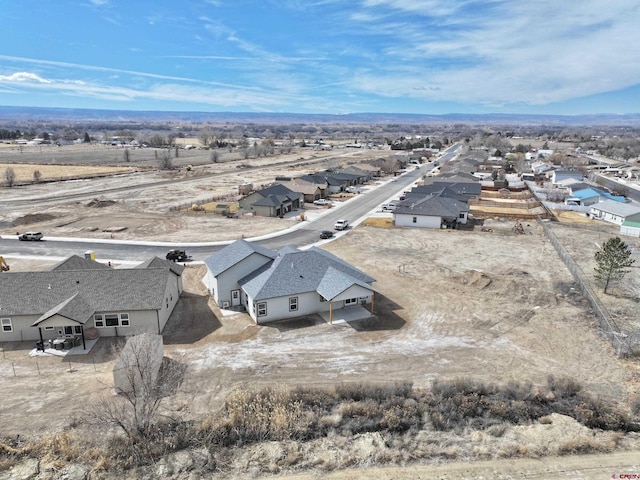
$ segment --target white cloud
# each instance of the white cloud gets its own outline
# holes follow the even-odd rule
[[[401,16],[387,18],[384,24],[378,24],[373,15],[369,27],[386,37],[384,70],[357,72],[353,80],[365,92],[387,97],[414,97],[427,100],[466,102],[544,104],[621,89],[638,84],[640,77],[640,52],[636,47],[640,42],[640,8],[635,0],[623,0],[613,3],[603,0],[589,0],[581,2],[559,2],[554,0],[493,2],[492,7],[500,6],[500,11],[486,8],[486,2],[424,0],[362,0],[362,6],[380,15],[394,13]],[[421,20],[427,21],[437,17],[440,24],[426,28]],[[366,20],[368,13],[366,9],[359,17]],[[407,20],[405,13],[410,13],[411,22]]]
[[[0,82],[3,83],[33,83],[31,82],[49,84],[53,82],[41,77],[36,74],[25,72],[17,72],[10,75],[0,75]]]

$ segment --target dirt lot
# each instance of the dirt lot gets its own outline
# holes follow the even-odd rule
[[[137,239],[144,238],[150,241],[180,241],[188,237],[185,232],[198,231],[201,241],[220,241],[238,238],[240,232],[247,232],[246,236],[255,236],[283,229],[283,221],[243,214],[234,220],[212,214],[189,211],[192,204],[214,201],[233,201],[238,199],[238,184],[251,183],[257,187],[273,182],[276,176],[296,176],[321,170],[337,164],[356,164],[367,159],[387,156],[389,152],[374,150],[342,150],[334,152],[319,152],[307,149],[298,149],[290,154],[241,160],[227,153],[224,162],[213,164],[207,160],[208,153],[196,150],[183,152],[175,162],[177,169],[169,171],[149,171],[63,182],[55,182],[9,188],[0,188],[0,235],[9,235],[21,230],[39,230],[50,236],[98,238]],[[113,150],[104,150],[102,146],[92,150],[82,146],[71,146],[66,160],[86,161],[90,164],[96,163],[107,152],[113,155]],[[69,171],[81,175],[81,169],[99,167],[49,166],[52,175],[55,179]],[[15,151],[0,148],[0,163],[14,157],[21,158]],[[31,178],[33,173],[28,168],[39,169],[38,165],[11,165],[15,169],[24,169],[24,175]],[[98,194],[94,192],[120,188],[124,186],[141,188]],[[69,194],[82,196],[73,200],[55,201],[56,197]],[[153,188],[144,185],[156,182],[166,182]],[[188,172],[184,166],[188,161],[195,165]],[[320,209],[309,205],[311,213]],[[40,198],[35,205],[29,203]]]
[[[527,223],[525,236],[511,232],[512,221],[488,220],[493,233],[473,231],[390,229],[362,226],[324,247],[376,278],[375,319],[356,323],[328,325],[315,316],[259,328],[244,314],[225,315],[211,303],[201,282],[205,267],[194,265],[185,271],[185,292],[165,331],[165,354],[189,366],[182,390],[166,404],[167,410],[184,418],[198,418],[220,405],[225,393],[237,385],[330,385],[339,382],[380,382],[411,381],[418,387],[427,387],[434,378],[469,377],[490,382],[527,381],[543,385],[548,375],[572,376],[593,394],[625,407],[632,396],[639,394],[640,368],[635,360],[618,360],[607,341],[601,337],[587,302],[574,287],[573,279],[537,225]],[[101,339],[89,356],[28,358],[31,344],[6,344],[0,359],[0,387],[4,393],[0,408],[0,434],[32,437],[74,424],[83,414],[85,404],[100,394],[111,394],[112,340]],[[154,213],[153,191],[142,196],[102,208],[63,204],[42,212],[56,215],[54,219],[32,224],[34,228],[84,236],[96,225],[95,235],[104,235],[105,226],[123,225],[124,219],[132,218],[124,235],[136,236],[135,222],[155,223],[150,239],[180,238],[206,217]],[[571,253],[589,270],[594,248],[614,232],[607,227],[580,228],[562,223],[553,226]],[[544,454],[561,437],[547,437],[549,432],[534,430],[526,434],[515,429],[501,441],[515,445],[530,441],[530,455]],[[487,439],[459,438],[459,458],[478,458],[477,449],[487,448],[489,458],[500,458],[484,443]],[[630,299],[607,299],[616,314],[627,319],[637,318],[637,303]],[[12,271],[47,267],[39,261],[12,259]],[[455,478],[498,477],[481,468],[461,471]],[[226,218],[209,228],[211,239],[223,239]],[[2,217],[10,221],[35,213],[24,210]],[[638,450],[638,439],[630,436],[621,444]],[[599,465],[602,457],[594,457],[593,463],[579,462],[575,469]],[[419,478],[452,478],[436,470]],[[415,478],[378,472],[372,478]],[[251,452],[266,461],[278,452]],[[608,464],[607,477],[619,473],[617,465]],[[572,424],[563,435],[571,437],[580,427]],[[534,462],[525,467],[514,466],[521,477]],[[175,199],[184,194],[185,186],[176,189]],[[532,447],[543,438],[547,438],[545,447]],[[526,478],[553,478],[550,474]],[[262,229],[275,228],[269,222]]]

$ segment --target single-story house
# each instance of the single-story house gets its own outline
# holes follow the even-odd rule
[[[242,292],[239,280],[267,264],[275,259],[276,253],[257,244],[240,239],[226,246],[218,252],[208,257],[205,261],[207,272],[203,281],[218,306],[222,308],[239,307],[246,304],[246,299],[242,299]]]
[[[469,207],[465,202],[457,199],[444,196],[431,195],[422,198],[410,197],[400,203],[392,213],[394,225],[404,227],[433,228],[455,228],[457,224],[466,224],[468,219]]]
[[[324,189],[321,185],[305,181],[301,179],[280,180],[276,179],[279,184],[283,185],[292,191],[297,192],[302,194],[305,202],[311,203],[316,200],[324,197]]]
[[[347,187],[355,185],[357,177],[346,174],[337,174],[330,172],[324,172],[301,176],[300,179],[314,183],[327,185],[327,190],[329,194],[339,193],[345,191]]]
[[[375,289],[371,286],[375,279],[332,254],[316,247],[303,251],[290,247],[285,247],[276,252],[243,240],[238,240],[206,259],[207,271],[205,283],[218,305],[224,308],[235,306],[245,309],[257,324],[261,324],[318,313],[329,312],[330,319],[334,310],[354,305],[373,305]]]
[[[482,191],[482,186],[480,182],[476,181],[457,181],[456,177],[450,177],[450,179],[446,179],[443,181],[437,181],[428,183],[425,181],[425,185],[416,187],[411,191],[431,193],[442,190],[445,196],[452,192],[462,197],[466,201],[479,199]]]
[[[636,213],[627,217],[621,226],[620,230],[620,234],[633,237],[640,237],[640,213]]]
[[[583,206],[590,206],[606,200],[613,200],[621,203],[625,203],[625,198],[621,196],[616,196],[595,188],[587,188],[585,189],[581,189],[574,192],[570,196],[565,199],[565,204],[577,204]]]
[[[578,170],[560,170],[556,169],[549,172],[548,177],[553,185],[557,185],[561,182],[568,179],[573,179],[577,181],[582,181],[583,177],[582,171]]]
[[[0,341],[25,341],[36,340],[45,341],[65,337],[79,343],[85,340],[84,330],[95,328],[101,336],[124,336],[147,332],[160,334],[182,293],[182,278],[183,266],[160,258],[155,258],[136,267],[114,269],[89,259],[73,255],[48,271],[28,272],[11,272],[0,274]]]
[[[606,201],[592,205],[589,213],[592,218],[602,220],[619,225],[623,225],[627,218],[640,212],[640,207],[631,203],[623,203],[612,200],[604,200]]]
[[[270,217],[280,217],[290,211],[300,208],[304,201],[302,193],[293,191],[281,184],[274,184],[266,188],[254,192],[240,200],[239,205],[241,209],[252,212],[256,215]]]

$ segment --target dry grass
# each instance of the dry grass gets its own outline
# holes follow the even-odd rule
[[[187,449],[194,451],[203,450],[207,460],[201,464],[199,474],[216,470],[223,475],[246,470],[250,464],[256,473],[279,473],[284,470],[316,469],[326,471],[356,466],[402,464],[419,459],[502,458],[612,451],[624,441],[623,431],[631,430],[631,419],[585,394],[574,380],[550,378],[547,387],[542,389],[515,382],[502,386],[481,383],[466,379],[434,383],[430,391],[415,390],[409,383],[383,385],[343,384],[328,388],[299,388],[292,390],[282,388],[238,389],[229,395],[222,410],[196,422],[186,422],[175,419],[155,425],[143,437],[131,438],[120,435],[98,435],[84,431],[80,425],[70,431],[48,436],[26,445],[0,441],[0,470],[7,470],[25,458],[37,458],[55,470],[71,463],[85,464],[91,471],[106,472],[154,465],[160,459]],[[552,450],[534,441],[532,435],[548,440],[548,433],[529,431],[537,426],[541,428],[553,427],[565,432]],[[556,410],[575,417],[578,421],[617,431],[597,433],[560,414],[541,415]],[[438,424],[431,426],[439,416]]]
[[[363,221],[363,225],[381,228],[393,228],[392,218],[380,217],[369,217]]]
[[[39,170],[41,182],[65,179],[88,178],[92,177],[136,172],[138,168],[132,167],[89,166],[73,165],[57,165],[35,164],[8,164],[0,163],[0,171],[3,175],[7,168],[12,168],[15,174],[15,183],[32,183],[34,180],[34,172]]]

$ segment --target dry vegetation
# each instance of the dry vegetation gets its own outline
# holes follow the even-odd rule
[[[539,456],[611,451],[629,442],[622,433],[640,429],[629,415],[581,391],[581,386],[572,380],[549,377],[547,385],[540,387],[514,382],[501,386],[464,379],[434,382],[430,390],[416,390],[409,384],[375,385],[351,384],[325,388],[245,388],[234,391],[226,399],[222,411],[207,416],[200,422],[161,421],[142,434],[131,436],[111,436],[107,444],[97,438],[89,439],[82,427],[25,444],[18,441],[0,443],[4,468],[26,458],[41,458],[50,470],[71,463],[85,464],[94,471],[139,469],[140,474],[171,453],[186,450],[201,452],[196,472],[201,476],[230,473],[237,469],[237,447],[253,453],[252,468],[255,473],[273,473],[306,469],[329,471],[356,465],[403,464],[408,461]],[[552,445],[534,445],[530,442],[518,442],[518,428],[543,428],[571,424],[564,417],[573,418],[576,422],[569,433],[555,439]],[[326,452],[352,445],[339,456],[318,455],[318,449]],[[265,448],[270,445],[275,451],[269,454]]]

